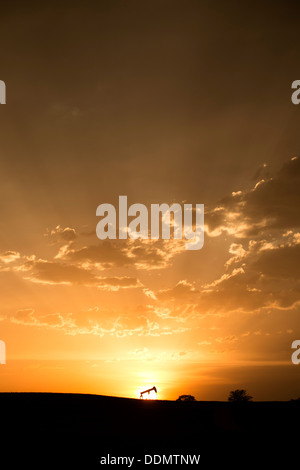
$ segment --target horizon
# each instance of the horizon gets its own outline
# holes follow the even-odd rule
[[[0,392],[0,396],[2,394],[13,395],[11,394],[20,395],[73,395],[85,397],[91,396],[95,397],[104,398],[111,398],[125,400],[131,400],[153,402],[151,403],[160,402],[172,402],[170,403],[181,402],[177,399],[161,399],[157,398],[153,399],[142,399],[134,397],[116,396],[105,395],[90,393],[64,392]],[[258,400],[252,399],[243,403],[243,404],[248,403],[252,404],[255,403],[281,403],[298,402],[300,399],[299,397],[295,399],[285,400]],[[225,403],[231,405],[232,403],[228,399],[224,400],[196,400],[186,402],[190,403]]]

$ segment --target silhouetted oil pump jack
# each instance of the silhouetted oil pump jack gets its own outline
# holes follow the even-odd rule
[[[155,386],[151,388],[140,393],[140,398],[142,399],[144,395],[144,394],[148,393],[149,396],[150,394],[150,392],[153,391],[157,394],[157,390]]]

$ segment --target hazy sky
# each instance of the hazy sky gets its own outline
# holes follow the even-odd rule
[[[172,399],[183,393],[193,393],[197,399],[225,399],[232,388],[247,388],[255,399],[289,399],[300,395],[299,367],[291,363],[291,342],[300,338],[299,324],[300,184],[299,136],[300,108],[291,103],[291,83],[300,77],[298,8],[294,2],[275,2],[133,1],[102,1],[92,2],[16,2],[11,6],[1,6],[0,27],[1,58],[0,77],[7,85],[7,105],[0,105],[0,337],[7,346],[7,364],[0,367],[0,391],[67,391],[135,397],[141,388],[156,385],[161,398]],[[117,203],[118,195],[127,195],[129,203],[204,203],[206,230],[203,250],[187,252],[180,241],[99,241],[96,236],[96,207],[102,203]]]

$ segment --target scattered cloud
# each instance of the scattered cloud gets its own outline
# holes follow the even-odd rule
[[[198,327],[199,322],[210,317],[223,318],[237,312],[254,315],[280,311],[295,311],[300,304],[300,270],[298,261],[300,253],[300,221],[298,207],[300,200],[300,163],[297,157],[289,160],[274,176],[264,164],[254,177],[255,184],[251,189],[234,191],[206,213],[205,220],[207,233],[211,238],[223,236],[228,257],[218,275],[208,282],[200,282],[195,275],[186,278],[168,282],[164,279],[164,289],[157,283],[151,283],[151,274],[157,279],[157,270],[163,271],[173,266],[174,258],[186,252],[183,240],[105,240],[89,245],[82,245],[82,235],[77,235],[76,229],[58,225],[46,234],[53,244],[60,244],[52,259],[42,259],[33,254],[27,256],[15,251],[6,251],[0,255],[0,271],[15,273],[23,278],[36,284],[89,287],[99,291],[114,292],[136,289],[144,294],[144,304],[128,314],[128,308],[122,305],[118,311],[101,309],[78,313],[54,313],[50,315],[37,314],[32,310],[19,310],[12,318],[12,322],[35,326],[46,326],[50,328],[59,328],[67,334],[85,334],[123,336],[157,336],[181,333]],[[269,332],[262,333],[261,325],[253,325],[252,329],[237,335],[220,336],[217,343],[234,343],[237,337],[260,336]],[[207,346],[214,340],[210,338],[198,341],[198,345]]]
[[[10,321],[16,324],[34,327],[44,327],[52,329],[58,329],[69,335],[95,335],[102,337],[107,335],[121,338],[134,335],[139,336],[162,336],[182,333],[188,330],[189,328],[176,325],[172,326],[147,317],[144,315],[140,315],[124,313],[123,315],[113,309],[104,309],[94,308],[85,312],[81,311],[76,313],[40,313],[32,309],[20,309],[10,316]]]
[[[1,254],[0,255],[0,262],[6,264],[12,263],[21,258],[19,257],[21,256],[19,252],[11,251],[7,251]]]
[[[47,229],[45,236],[50,239],[52,243],[64,242],[65,243],[74,241],[77,237],[76,229],[68,227],[63,228],[59,225],[58,225],[54,228],[56,229],[50,229],[52,230]]]
[[[269,231],[293,229],[300,226],[300,214],[298,209],[300,201],[300,161],[297,157],[293,157],[281,167],[281,168],[273,177],[268,174],[264,174],[264,178],[259,179],[251,190],[234,192],[229,196],[220,201],[218,205],[207,213],[205,217],[207,234],[210,236],[220,236],[223,232],[238,238],[260,238],[267,235]]]

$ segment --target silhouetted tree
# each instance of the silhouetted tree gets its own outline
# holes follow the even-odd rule
[[[230,391],[228,398],[228,401],[233,402],[246,402],[251,401],[253,397],[248,394],[246,390],[242,389],[237,389],[233,391]]]
[[[180,395],[176,401],[185,401],[183,402],[190,401],[188,402],[196,401],[195,397],[191,395]]]

